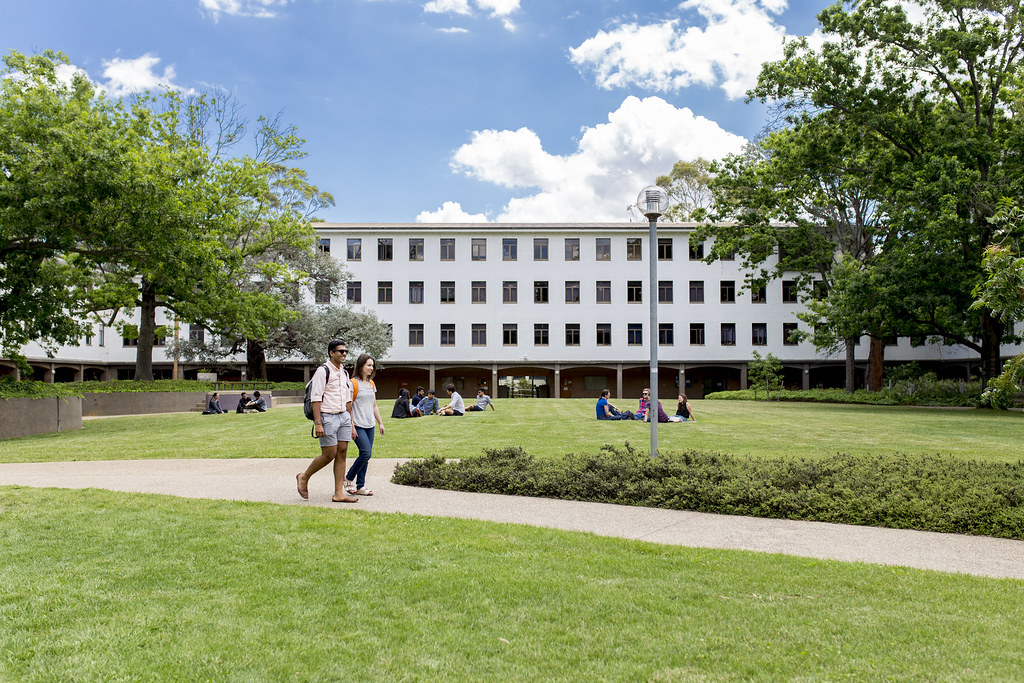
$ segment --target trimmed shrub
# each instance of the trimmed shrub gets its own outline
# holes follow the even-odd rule
[[[623,449],[607,445],[597,454],[568,454],[560,459],[536,459],[518,447],[485,450],[483,455],[450,462],[437,455],[397,466],[393,483],[442,489],[610,503],[758,517],[790,519],[1024,539],[1024,463],[994,464],[918,455],[853,456],[838,454],[821,459],[745,458],[704,451],[671,452],[654,459],[627,444]]]
[[[939,380],[926,377],[918,380],[902,380],[876,392],[861,390],[849,393],[842,389],[778,390],[772,393],[772,399],[782,401],[880,405],[905,405],[975,407],[981,405],[980,383],[951,380]],[[754,390],[748,390],[715,392],[704,397],[711,400],[755,400]]]

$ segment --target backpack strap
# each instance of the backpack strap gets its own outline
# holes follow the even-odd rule
[[[352,377],[351,382],[353,386],[353,394],[352,401],[354,402],[358,395],[359,387],[359,383],[357,379],[353,378]]]

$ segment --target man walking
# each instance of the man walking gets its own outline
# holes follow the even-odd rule
[[[335,491],[331,502],[357,503],[359,499],[345,493],[344,486],[348,443],[354,439],[355,431],[351,417],[352,390],[348,372],[342,367],[348,352],[345,343],[339,339],[328,342],[328,362],[316,370],[311,381],[310,399],[314,416],[314,434],[319,439],[321,454],[312,461],[305,471],[296,475],[298,494],[308,500],[308,484],[310,477],[328,464],[334,462]]]

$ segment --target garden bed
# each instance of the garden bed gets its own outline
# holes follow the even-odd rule
[[[605,446],[600,453],[567,455],[563,458],[537,459],[520,448],[488,449],[482,455],[449,462],[440,456],[411,461],[395,468],[394,483],[452,490],[599,502],[757,517],[808,520],[847,524],[1024,539],[1024,463],[988,463],[934,456],[895,454],[867,456],[833,455],[820,458],[749,458],[702,451],[666,452],[656,459],[627,445],[624,449]]]

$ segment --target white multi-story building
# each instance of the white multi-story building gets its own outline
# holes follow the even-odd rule
[[[789,332],[801,324],[794,315],[803,309],[791,279],[774,280],[759,292],[746,289],[739,261],[702,262],[703,251],[689,249],[690,224],[659,224],[657,249],[658,291],[650,291],[648,225],[627,223],[521,224],[344,224],[318,223],[321,247],[348,268],[347,301],[371,309],[393,326],[394,342],[377,381],[384,397],[403,387],[443,387],[450,382],[471,393],[480,384],[499,397],[506,394],[514,378],[529,378],[538,396],[595,397],[606,386],[617,396],[635,396],[647,382],[651,338],[659,344],[659,396],[674,396],[680,386],[694,399],[712,391],[745,387],[747,364],[756,352],[775,355],[784,364],[787,386],[843,386],[844,357],[819,354],[810,343],[790,343]],[[130,376],[135,351],[109,329],[98,332],[81,347],[62,349],[55,359],[47,359],[35,348],[25,349],[42,379]],[[901,337],[885,349],[886,362],[916,361],[933,366],[946,376],[968,377],[978,354],[964,347],[935,344],[915,345]],[[301,362],[269,363],[272,379],[304,379],[312,367]],[[172,361],[158,346],[154,355],[154,369],[168,377]],[[658,299],[658,330],[649,329],[650,299]],[[867,340],[856,349],[859,366],[867,365]],[[1021,346],[1006,346],[1005,356],[1022,352]],[[178,375],[194,373],[196,365],[182,366]],[[198,327],[179,334],[203,334]]]

